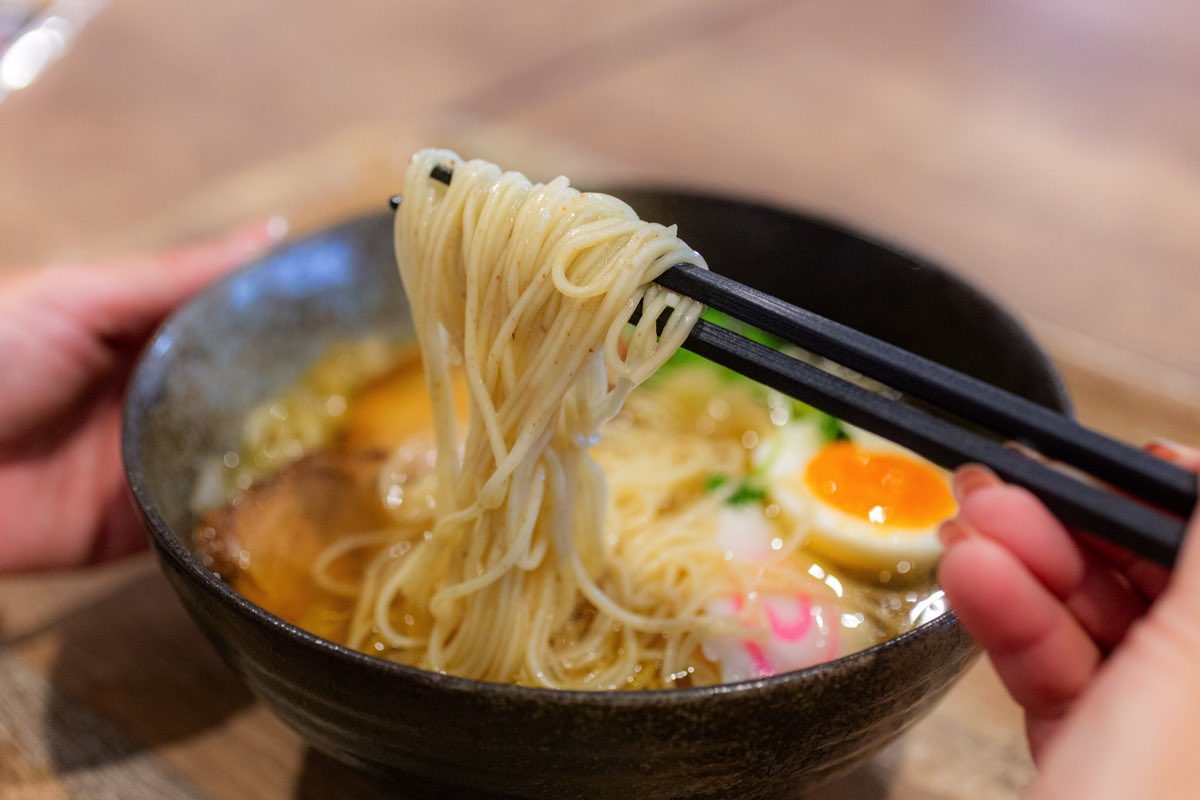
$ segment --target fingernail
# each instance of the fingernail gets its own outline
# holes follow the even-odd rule
[[[959,542],[968,538],[971,534],[970,530],[960,523],[955,517],[946,521],[939,527],[938,534],[939,539],[944,547],[948,548]]]
[[[273,247],[285,238],[289,227],[286,217],[278,214],[243,225],[231,233],[226,246],[240,259],[252,258]]]
[[[1188,456],[1195,452],[1190,448],[1173,440],[1165,438],[1156,438],[1146,446],[1146,450],[1157,456],[1170,460],[1176,459]]]
[[[980,489],[996,485],[1001,481],[988,469],[980,465],[970,464],[960,468],[954,473],[951,485],[952,491],[959,505],[971,494]]]
[[[1165,440],[1155,440],[1147,444],[1144,449],[1150,454],[1162,459],[1170,461],[1177,457],[1177,453],[1173,445]]]
[[[1146,445],[1145,450],[1154,456],[1173,463],[1186,469],[1196,470],[1200,471],[1200,450],[1165,438],[1158,438]]]
[[[265,231],[268,238],[272,243],[278,242],[285,238],[289,229],[289,223],[286,217],[277,213],[267,219],[265,225]]]

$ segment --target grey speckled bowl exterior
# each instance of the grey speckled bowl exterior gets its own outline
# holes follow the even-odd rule
[[[127,400],[123,446],[129,481],[166,575],[197,622],[256,693],[318,749],[396,781],[419,797],[444,788],[454,796],[564,798],[761,798],[785,796],[849,769],[901,733],[943,694],[975,654],[970,642],[950,614],[865,652],[808,670],[753,682],[698,689],[633,693],[570,693],[487,684],[414,670],[347,650],[289,625],[247,602],[192,558],[187,538],[193,522],[187,506],[201,458],[236,446],[242,416],[251,405],[289,383],[330,343],[370,332],[411,335],[392,255],[390,218],[384,214],[354,221],[293,243],[204,293],[169,319],[143,356]],[[1048,360],[1014,321],[980,293],[940,269],[826,222],[750,203],[681,192],[637,190],[620,192],[645,218],[678,224],[682,236],[705,255],[714,269],[1057,408],[1067,408],[1066,392]]]

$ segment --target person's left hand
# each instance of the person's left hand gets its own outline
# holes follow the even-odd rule
[[[145,541],[126,489],[118,443],[122,397],[133,361],[153,329],[177,305],[206,284],[249,260],[280,239],[286,226],[278,219],[251,224],[220,240],[157,255],[94,264],[60,265],[0,274],[0,536],[0,572],[70,566],[110,558],[133,551]]]

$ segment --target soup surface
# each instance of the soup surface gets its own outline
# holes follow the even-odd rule
[[[606,425],[592,452],[608,481],[603,542],[609,556],[589,563],[620,563],[620,572],[593,575],[598,587],[619,587],[638,615],[679,614],[681,601],[691,624],[657,631],[616,625],[603,642],[577,634],[596,611],[590,600],[581,599],[570,618],[546,625],[562,661],[552,669],[512,675],[515,682],[556,686],[550,676],[568,674],[585,688],[657,688],[731,682],[789,671],[850,654],[903,632],[945,611],[931,574],[938,552],[936,527],[955,510],[945,474],[916,456],[681,350],[658,374],[631,394],[619,415]],[[416,350],[400,351],[369,340],[334,348],[293,386],[249,415],[241,447],[212,462],[197,488],[195,546],[204,561],[249,600],[314,634],[384,658],[426,667],[420,642],[432,623],[429,609],[406,606],[402,598],[385,608],[368,608],[361,598],[399,561],[431,539],[435,454],[430,406]],[[465,392],[459,386],[457,411],[466,418]]]

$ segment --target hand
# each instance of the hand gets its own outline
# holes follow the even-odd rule
[[[1040,772],[1027,791],[1030,798],[1192,798],[1200,796],[1200,604],[1200,514],[1192,520],[1174,573],[1090,537],[1070,533],[1030,492],[1003,484],[983,467],[971,466],[958,470],[954,482],[960,513],[943,527],[944,552],[938,578],[965,629],[983,646],[1006,687],[1025,711],[1028,741]],[[1200,453],[1173,446],[1153,445],[1151,451],[1200,472]]]
[[[0,572],[76,565],[122,555],[140,547],[145,540],[125,486],[118,441],[122,396],[134,359],[155,327],[174,307],[208,283],[276,243],[284,231],[280,219],[251,224],[220,240],[157,255],[96,264],[62,265],[0,274],[0,460]]]

